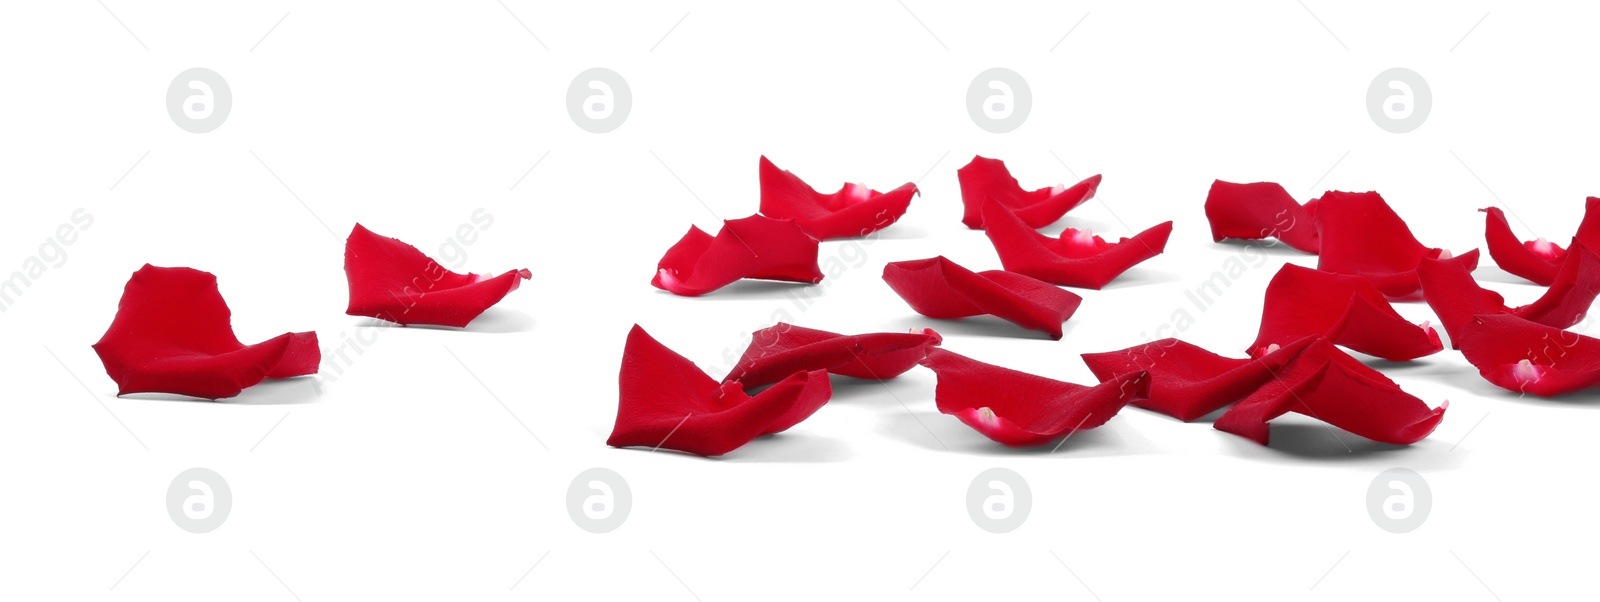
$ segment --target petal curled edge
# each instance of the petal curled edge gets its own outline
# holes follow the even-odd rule
[[[1383,294],[1364,278],[1330,273],[1286,263],[1268,284],[1264,301],[1262,322],[1256,339],[1248,351],[1252,357],[1259,357],[1272,345],[1285,345],[1310,335],[1324,336],[1333,344],[1392,361],[1407,361],[1443,350],[1442,342],[1432,328],[1411,323],[1394,310]]]
[[[212,399],[232,397],[267,378],[285,378],[316,373],[321,358],[315,332],[287,333],[254,345],[241,344],[231,328],[231,312],[219,291],[215,275],[190,268],[164,268],[146,264],[129,279],[110,328],[93,347],[111,378],[119,385],[119,395],[134,393],[166,393]]]
[[[1307,337],[1279,348],[1257,359],[1238,359],[1221,356],[1189,343],[1172,338],[1159,340],[1118,351],[1083,354],[1082,359],[1101,383],[1128,373],[1147,372],[1151,379],[1148,397],[1130,402],[1136,406],[1189,422],[1236,402],[1257,390],[1291,359],[1315,341],[1318,337]]]
[[[1442,249],[1431,249],[1418,242],[1405,223],[1376,192],[1355,193],[1330,191],[1317,201],[1316,218],[1320,242],[1318,270],[1366,277],[1390,299],[1413,298],[1421,288],[1416,271],[1422,259],[1446,259],[1460,263],[1470,271],[1476,269],[1478,258],[1477,249],[1452,258]]]
[[[1576,243],[1566,253],[1558,272],[1545,294],[1531,304],[1509,309],[1500,294],[1480,287],[1466,269],[1452,262],[1424,260],[1418,269],[1425,301],[1432,307],[1451,338],[1453,348],[1459,348],[1458,338],[1464,324],[1479,315],[1509,314],[1558,329],[1565,329],[1581,322],[1600,293],[1600,258],[1581,243]]]
[[[1481,376],[1493,384],[1510,391],[1545,397],[1552,397],[1600,386],[1600,340],[1561,329],[1543,325],[1512,315],[1476,315],[1461,326],[1459,348],[1470,363],[1479,370]]]
[[[1058,239],[1041,234],[1029,227],[1008,209],[997,203],[990,203],[983,208],[986,226],[985,233],[991,241],[1006,271],[1014,272],[1056,284],[1083,288],[1100,289],[1130,268],[1163,252],[1171,233],[1172,221],[1158,224],[1130,238],[1123,238],[1116,243],[1110,243],[1085,231],[1066,229]]]
[[[820,371],[856,378],[880,380],[896,377],[916,366],[930,350],[942,342],[941,336],[929,328],[919,333],[875,333],[855,335],[844,335],[780,323],[753,333],[751,343],[724,380],[753,388],[770,384],[797,372]]]
[[[745,278],[810,283],[822,282],[823,274],[818,263],[818,241],[805,233],[795,221],[754,215],[749,217],[725,221],[722,229],[713,237],[694,226],[668,250],[658,264],[657,273],[650,284],[681,296],[699,296]]]
[[[826,372],[796,372],[755,396],[746,395],[740,383],[718,383],[684,357],[668,349],[635,324],[629,334],[620,370],[618,415],[607,444],[616,447],[665,448],[703,456],[716,456],[728,453],[761,436],[786,430],[813,414],[832,394]]]
[[[957,319],[986,314],[995,316],[1028,329],[1041,331],[1058,340],[1062,337],[1062,324],[1075,313],[1082,301],[1081,296],[1028,276],[997,270],[976,273],[941,256],[927,259],[886,263],[882,276],[889,286],[919,314],[936,319]]]
[[[906,212],[913,197],[920,193],[914,183],[908,183],[887,192],[879,192],[858,184],[847,184],[833,194],[820,193],[791,172],[780,169],[763,156],[760,160],[760,213],[769,217],[794,219],[801,229],[818,240],[825,240],[863,236],[893,224]]]
[[[940,412],[954,416],[980,433],[1001,444],[1017,447],[1043,445],[1082,430],[1092,429],[1105,423],[1131,401],[1146,396],[1150,380],[1144,372],[1123,374],[1093,387],[1060,381],[984,363],[943,349],[934,349],[921,363],[937,374],[935,401]]]
[[[1511,229],[1502,210],[1495,207],[1479,209],[1486,214],[1485,239],[1489,254],[1498,266],[1507,272],[1543,286],[1550,286],[1567,251],[1558,245],[1541,239],[1525,242],[1519,241]]]
[[[379,235],[356,223],[346,242],[344,266],[349,288],[348,315],[376,318],[405,325],[424,324],[463,327],[520,286],[521,281],[532,277],[528,269],[514,270],[492,277],[451,272],[414,247],[396,239]]]
[[[1054,223],[1070,210],[1093,198],[1102,179],[1100,175],[1091,176],[1070,187],[1059,186],[1042,188],[1030,191],[1024,190],[1000,160],[975,156],[971,162],[957,171],[964,206],[963,223],[973,230],[985,228],[984,206],[993,201],[1011,210],[1022,222],[1035,229]]]
[[[1315,201],[1302,206],[1279,184],[1269,182],[1237,183],[1215,180],[1208,193],[1204,208],[1215,241],[1226,239],[1256,240],[1268,238],[1275,238],[1293,248],[1309,254],[1318,254],[1320,245],[1314,215]]]

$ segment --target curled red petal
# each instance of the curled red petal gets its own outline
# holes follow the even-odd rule
[[[1257,338],[1250,348],[1250,356],[1260,357],[1270,345],[1285,345],[1311,335],[1326,337],[1331,343],[1392,361],[1407,361],[1441,351],[1443,347],[1437,334],[1432,328],[1412,324],[1395,311],[1383,294],[1364,278],[1330,273],[1286,263],[1269,283],[1266,292],[1261,326]]]
[[[879,380],[893,378],[915,367],[931,350],[942,342],[941,336],[929,328],[919,333],[875,333],[855,335],[844,335],[780,323],[753,333],[751,344],[723,381],[738,382],[752,388],[770,384],[797,372],[821,370],[834,374],[858,378]]]
[[[1129,373],[1148,372],[1151,380],[1148,397],[1130,402],[1137,406],[1171,416],[1186,422],[1196,420],[1252,393],[1273,377],[1273,373],[1314,341],[1317,337],[1307,337],[1272,350],[1259,359],[1237,359],[1221,356],[1186,342],[1169,338],[1148,343],[1119,351],[1083,354],[1082,359],[1101,383]]]
[[[1464,324],[1479,315],[1510,314],[1547,326],[1564,329],[1581,322],[1600,293],[1600,257],[1591,252],[1585,244],[1575,242],[1565,255],[1556,276],[1544,295],[1532,303],[1512,309],[1505,306],[1502,295],[1480,287],[1465,268],[1452,262],[1424,259],[1419,269],[1425,300],[1434,310],[1450,335],[1453,347],[1459,348],[1458,338]]]
[[[973,160],[957,171],[964,207],[963,223],[973,229],[983,229],[986,219],[983,214],[984,206],[992,200],[1009,209],[1024,223],[1035,229],[1054,223],[1067,212],[1093,197],[1101,180],[1101,175],[1092,176],[1070,187],[1061,185],[1028,191],[1023,189],[1001,160],[975,156]]]
[[[726,221],[715,238],[692,226],[682,239],[668,250],[659,263],[651,285],[685,297],[702,295],[744,278],[811,283],[821,282],[823,274],[817,262],[819,246],[817,240],[806,234],[794,220],[754,216]]]
[[[231,397],[267,378],[283,378],[316,373],[321,358],[315,332],[287,333],[254,345],[241,344],[231,328],[231,313],[218,289],[215,275],[190,268],[165,268],[146,265],[134,273],[126,285],[115,318],[104,336],[93,347],[109,375],[119,386],[119,395],[133,393],[168,393],[211,399]]]
[[[1486,214],[1485,238],[1489,253],[1498,266],[1512,274],[1544,286],[1549,286],[1554,280],[1567,250],[1542,238],[1524,243],[1519,241],[1511,229],[1501,208],[1491,207],[1479,210]]]
[[[1248,240],[1275,238],[1295,249],[1317,255],[1320,245],[1312,205],[1304,206],[1297,202],[1281,185],[1269,182],[1247,183],[1234,183],[1216,180],[1210,189],[1205,204],[1205,211],[1215,242],[1228,238]]]
[[[878,192],[862,184],[846,184],[837,193],[821,194],[791,172],[780,169],[763,156],[760,160],[760,212],[768,217],[794,219],[801,229],[818,240],[863,236],[892,224],[905,214],[913,197],[920,193],[914,183],[908,183],[887,192]]]
[[[424,324],[463,327],[518,287],[521,281],[532,277],[527,269],[509,271],[494,277],[456,273],[446,269],[414,247],[397,239],[381,236],[356,223],[346,242],[344,266],[349,288],[348,315],[372,317],[405,325]]]
[[[1039,233],[1024,223],[1008,209],[997,203],[989,203],[983,210],[986,226],[985,232],[995,248],[1006,270],[1060,285],[1099,289],[1133,266],[1162,253],[1172,230],[1172,221],[1164,222],[1139,233],[1131,238],[1123,238],[1116,243],[1110,243],[1086,231],[1066,229],[1059,238],[1053,238]]]
[[[746,395],[740,382],[718,383],[685,358],[668,349],[635,324],[628,337],[621,365],[617,419],[607,444],[616,447],[634,446],[671,449],[704,456],[717,456],[733,451],[759,436],[781,432],[810,416],[830,399],[831,388],[825,371],[795,372],[755,396]]]
[[[1087,386],[1050,379],[985,363],[942,349],[933,349],[921,363],[937,374],[935,400],[940,412],[951,415],[993,440],[1008,446],[1028,446],[1043,445],[1081,430],[1092,429],[1105,423],[1131,401],[1144,397],[1148,393],[1149,380],[1144,372],[1122,374],[1096,386]]]
[[[1501,314],[1475,316],[1461,325],[1458,347],[1485,379],[1503,389],[1546,397],[1561,395],[1600,385],[1600,340],[1561,329],[1543,325],[1512,315]]]
[[[1475,249],[1452,259],[1444,249],[1430,249],[1417,241],[1405,223],[1376,192],[1353,193],[1345,192],[1328,192],[1317,201],[1316,218],[1320,240],[1319,270],[1366,277],[1390,299],[1413,297],[1421,289],[1416,270],[1423,259],[1447,259],[1458,262],[1470,271],[1477,267],[1478,253]]]
[[[1042,331],[1059,340],[1062,336],[1062,324],[1073,315],[1083,300],[1080,296],[1029,276],[998,270],[975,273],[939,255],[928,259],[887,263],[883,272],[883,280],[919,314],[938,319],[957,319],[986,314],[992,315],[1029,329]]]
[[[1405,392],[1387,377],[1334,347],[1328,340],[1319,338],[1297,354],[1257,390],[1228,409],[1214,424],[1217,429],[1245,437],[1264,445],[1269,443],[1269,421],[1291,411],[1311,417],[1365,438],[1384,443],[1408,445],[1424,438],[1436,428],[1448,406],[1447,402],[1436,408]]]

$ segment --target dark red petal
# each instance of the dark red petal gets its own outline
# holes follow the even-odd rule
[[[1477,315],[1463,324],[1458,345],[1464,355],[1488,381],[1507,390],[1549,397],[1593,387],[1600,383],[1600,340],[1534,322],[1512,315]]]
[[[724,380],[753,388],[772,383],[797,372],[822,370],[835,374],[857,378],[879,380],[893,378],[916,366],[931,349],[942,342],[941,336],[929,328],[920,333],[876,333],[856,335],[844,335],[780,323],[753,333],[751,344]]]
[[[1054,380],[981,362],[941,349],[933,349],[921,363],[937,374],[935,400],[940,412],[955,416],[964,423],[993,440],[1008,446],[1031,446],[1045,444],[1078,431],[1095,428],[1106,422],[1132,400],[1143,398],[1148,392],[1149,380],[1144,372],[1123,374],[1093,387]]]
[[[760,436],[783,431],[810,416],[830,398],[831,388],[825,371],[796,372],[753,397],[745,394],[740,382],[717,383],[688,360],[665,347],[636,325],[630,332],[624,352],[619,381],[620,393],[617,420],[607,444],[616,447],[634,446],[671,449],[704,456],[723,455]]]
[[[1509,313],[1540,324],[1560,329],[1568,328],[1582,321],[1591,305],[1600,294],[1600,258],[1581,243],[1575,243],[1565,256],[1554,281],[1543,295],[1533,303],[1513,309],[1506,307],[1500,294],[1480,287],[1465,268],[1452,262],[1424,260],[1419,269],[1425,299],[1439,317],[1452,339],[1452,347],[1459,348],[1458,338],[1464,325],[1475,316]]]
[[[1129,373],[1148,372],[1151,380],[1148,398],[1132,400],[1134,405],[1174,417],[1187,422],[1199,419],[1252,393],[1273,377],[1273,373],[1314,341],[1316,337],[1308,337],[1280,347],[1259,359],[1236,359],[1220,356],[1194,345],[1175,339],[1165,339],[1119,351],[1083,354],[1082,358],[1101,383]]]
[[[1306,415],[1365,438],[1384,443],[1407,445],[1424,438],[1436,428],[1448,406],[1448,401],[1435,409],[1404,391],[1390,379],[1339,350],[1325,339],[1318,339],[1295,356],[1258,390],[1231,407],[1213,424],[1217,429],[1245,437],[1264,445],[1269,443],[1269,421],[1291,411]]]
[[[1319,270],[1361,276],[1368,279],[1389,298],[1395,299],[1412,297],[1419,291],[1420,285],[1416,271],[1417,267],[1424,258],[1440,259],[1449,257],[1444,250],[1427,248],[1417,241],[1405,223],[1377,193],[1328,192],[1317,202],[1316,217],[1320,240]],[[1478,253],[1475,249],[1452,259],[1470,270],[1476,269]]]
[[[1438,335],[1429,327],[1412,324],[1395,311],[1380,291],[1364,278],[1330,273],[1286,263],[1269,283],[1266,292],[1261,326],[1257,338],[1250,348],[1250,356],[1260,357],[1270,345],[1285,345],[1311,335],[1325,337],[1333,343],[1364,353],[1393,361],[1407,361],[1441,351],[1443,347]]]
[[[347,239],[344,265],[349,288],[348,315],[372,317],[406,325],[425,324],[463,327],[518,287],[521,281],[532,277],[527,269],[510,271],[494,277],[455,273],[448,270],[412,246],[393,238],[381,236],[357,224]]]
[[[985,205],[992,200],[1011,210],[1022,222],[1035,229],[1054,223],[1067,212],[1093,197],[1101,180],[1101,175],[1092,176],[1070,187],[1060,186],[1042,188],[1030,191],[1024,190],[1000,160],[975,156],[971,162],[957,171],[964,207],[963,223],[973,229],[982,229],[986,218],[982,214]]]
[[[823,275],[817,261],[819,247],[817,240],[806,234],[794,220],[754,216],[726,221],[715,238],[692,226],[682,239],[668,250],[659,263],[652,285],[678,295],[698,296],[745,278],[812,283],[821,282]]]
[[[316,373],[321,358],[315,332],[287,333],[255,345],[245,345],[238,341],[231,327],[231,312],[219,292],[215,275],[189,268],[161,268],[147,264],[134,273],[126,285],[115,318],[102,339],[93,346],[110,377],[119,385],[119,394],[140,393],[168,393],[213,399],[231,397],[267,378],[283,378]]]
[[[1234,183],[1216,180],[1210,189],[1205,204],[1205,211],[1215,242],[1227,238],[1253,240],[1275,238],[1296,249],[1311,254],[1318,254],[1319,239],[1312,212],[1294,200],[1281,185],[1269,182],[1247,183]]]
[[[1541,239],[1525,242],[1519,241],[1511,230],[1502,209],[1491,207],[1479,210],[1486,214],[1486,225],[1485,236],[1489,253],[1499,267],[1510,273],[1544,286],[1549,286],[1553,281],[1566,251],[1558,245]]]
[[[793,219],[806,233],[819,240],[862,236],[888,226],[904,215],[913,197],[919,193],[915,184],[908,183],[888,192],[878,192],[860,184],[847,184],[836,193],[828,194],[819,193],[793,173],[778,168],[763,156],[760,160],[760,212],[768,217]]]
[[[1062,336],[1061,324],[1071,317],[1083,300],[1078,295],[1024,275],[998,270],[975,273],[941,256],[928,259],[887,263],[883,272],[883,280],[919,314],[937,319],[957,319],[986,314],[993,315],[1029,329],[1042,331],[1059,340]]]
[[[991,203],[983,209],[987,235],[993,244],[1006,270],[1060,285],[1097,289],[1101,288],[1128,269],[1162,252],[1171,233],[1172,222],[1165,222],[1116,243],[1108,243],[1099,237],[1067,228],[1058,239],[1038,233],[999,203]]]

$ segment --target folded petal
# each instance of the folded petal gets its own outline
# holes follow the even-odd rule
[[[942,342],[941,336],[929,328],[920,333],[876,333],[856,335],[844,335],[780,323],[753,333],[751,344],[724,380],[753,388],[770,384],[797,372],[820,371],[856,378],[882,380],[895,377],[915,367],[931,350]]]
[[[1366,277],[1390,299],[1411,298],[1421,289],[1416,270],[1423,259],[1447,259],[1458,262],[1470,271],[1477,266],[1478,253],[1475,249],[1452,259],[1444,249],[1430,249],[1417,241],[1405,223],[1376,192],[1353,193],[1345,192],[1328,192],[1317,201],[1316,218],[1320,240],[1319,270]]]
[[[1334,347],[1328,340],[1319,338],[1296,355],[1257,390],[1228,409],[1214,424],[1217,429],[1245,437],[1264,445],[1269,443],[1269,421],[1291,411],[1311,417],[1367,439],[1389,444],[1408,445],[1425,437],[1436,428],[1448,406],[1448,401],[1436,409],[1406,392],[1387,377]]]
[[[1302,206],[1279,184],[1267,182],[1249,183],[1234,183],[1216,180],[1210,189],[1205,204],[1205,211],[1215,242],[1228,238],[1250,240],[1275,238],[1296,249],[1311,254],[1317,254],[1320,246],[1314,215],[1315,201]]]
[[[1261,326],[1257,338],[1250,348],[1250,356],[1260,357],[1270,345],[1285,345],[1311,335],[1327,338],[1331,343],[1392,361],[1407,361],[1441,351],[1443,347],[1436,332],[1431,327],[1412,324],[1395,311],[1382,293],[1363,277],[1329,273],[1286,263],[1269,283],[1266,292]]]
[[[755,396],[746,395],[740,382],[718,383],[685,358],[666,348],[635,324],[628,337],[620,372],[618,416],[607,444],[616,447],[634,446],[671,449],[704,456],[717,456],[733,451],[759,436],[781,432],[810,416],[828,400],[832,391],[825,371],[795,372]]]
[[[405,325],[424,324],[463,327],[518,287],[521,281],[532,277],[527,269],[509,271],[494,277],[455,273],[446,269],[414,247],[396,239],[382,236],[356,224],[346,242],[344,265],[349,288],[348,315],[372,317]]]
[[[668,250],[658,264],[657,274],[652,281],[653,286],[682,296],[698,296],[745,278],[811,283],[819,283],[824,276],[817,262],[818,241],[806,234],[794,220],[754,216],[726,221],[715,238],[693,226],[682,239]]]
[[[760,212],[767,217],[793,219],[806,233],[819,240],[862,236],[888,226],[904,215],[913,197],[919,193],[915,184],[908,183],[888,192],[877,192],[862,184],[846,184],[837,192],[830,194],[819,193],[793,173],[778,168],[763,156],[760,161]]]
[[[119,385],[119,395],[133,393],[169,393],[209,399],[232,397],[267,378],[283,378],[316,373],[321,358],[315,332],[288,333],[254,345],[241,344],[231,328],[231,312],[219,292],[215,275],[190,268],[165,268],[146,265],[132,275],[126,286],[115,317],[106,334],[93,347],[111,378]]]
[[[1130,401],[1133,405],[1168,415],[1186,422],[1193,421],[1235,402],[1259,389],[1286,363],[1316,340],[1316,336],[1306,338],[1275,348],[1256,359],[1237,359],[1224,357],[1178,339],[1163,339],[1119,351],[1083,354],[1082,359],[1101,383],[1129,373],[1148,372],[1151,380],[1148,397]]]
[[[1131,401],[1146,396],[1150,379],[1142,371],[1120,375],[1096,386],[1087,386],[1054,380],[977,361],[942,349],[933,349],[921,363],[937,374],[935,400],[940,412],[955,416],[964,423],[993,440],[1008,446],[1029,446],[1042,445],[1080,431],[1101,426]]]
[[[1092,176],[1070,187],[1060,185],[1028,191],[1023,189],[1001,160],[975,156],[971,162],[957,171],[964,207],[963,223],[973,229],[982,229],[986,219],[983,215],[984,206],[993,201],[1008,209],[1030,228],[1037,229],[1056,222],[1067,212],[1093,197],[1101,180],[1101,175]]]
[[[997,270],[975,273],[941,256],[927,259],[887,263],[883,272],[883,280],[919,314],[937,319],[957,319],[986,314],[995,316],[1029,329],[1042,331],[1059,340],[1062,336],[1062,324],[1074,314],[1083,299],[1078,295],[1028,276]]]
[[[983,210],[986,227],[985,232],[994,246],[1005,270],[1061,285],[1099,289],[1133,266],[1155,256],[1163,251],[1171,232],[1172,222],[1168,221],[1141,232],[1132,238],[1123,238],[1116,243],[1109,243],[1087,231],[1066,229],[1059,238],[1053,238],[1039,233],[1024,223],[1008,209],[997,203],[989,203]]]
[[[1491,207],[1479,210],[1486,214],[1486,224],[1485,237],[1489,253],[1498,266],[1507,272],[1547,287],[1552,283],[1566,253],[1565,249],[1542,238],[1526,242],[1519,241],[1511,229],[1501,208]]]
[[[1418,270],[1426,302],[1434,309],[1452,340],[1452,347],[1459,348],[1458,338],[1464,324],[1479,315],[1511,314],[1549,327],[1564,329],[1580,323],[1600,293],[1600,258],[1581,243],[1577,243],[1564,254],[1560,268],[1544,295],[1532,303],[1516,308],[1508,308],[1500,294],[1480,287],[1465,268],[1453,262],[1424,259]]]
[[[1461,325],[1458,347],[1486,380],[1504,389],[1546,397],[1556,396],[1593,387],[1600,383],[1600,340],[1557,328],[1543,325],[1512,315],[1477,315]]]

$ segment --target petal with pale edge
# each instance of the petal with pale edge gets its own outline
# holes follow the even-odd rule
[[[931,350],[942,342],[940,335],[928,328],[919,333],[875,333],[855,335],[844,335],[780,323],[753,333],[751,344],[723,381],[738,382],[751,388],[767,385],[798,372],[819,370],[855,378],[881,380],[896,377],[916,366]]]
[[[1002,161],[977,156],[957,172],[964,208],[963,223],[972,229],[984,229],[986,218],[983,214],[984,207],[991,202],[997,203],[1013,212],[1020,220],[1031,228],[1037,229],[1058,221],[1064,214],[1093,197],[1101,181],[1101,175],[1091,176],[1070,187],[1062,185],[1031,190],[1024,190]]]
[[[1215,241],[1226,239],[1256,240],[1274,238],[1302,252],[1318,254],[1320,244],[1315,221],[1315,201],[1301,205],[1279,184],[1269,182],[1247,183],[1234,183],[1216,180],[1210,189],[1205,204],[1205,212]]]
[[[1130,268],[1163,252],[1172,229],[1172,221],[1161,223],[1134,236],[1111,244],[1087,231],[1066,229],[1059,238],[1053,238],[1039,233],[1024,223],[1007,208],[997,203],[990,203],[983,208],[986,225],[985,231],[1006,270],[1056,284],[1083,288],[1100,289]]]
[[[1323,336],[1333,343],[1356,351],[1393,361],[1407,361],[1441,351],[1443,347],[1436,332],[1432,328],[1411,323],[1394,310],[1383,294],[1364,278],[1330,273],[1286,263],[1269,283],[1266,292],[1261,326],[1256,339],[1250,348],[1250,356],[1260,357],[1270,345],[1285,345],[1310,335]]]
[[[805,233],[795,221],[755,215],[726,222],[715,238],[694,226],[658,261],[657,272],[651,283],[655,287],[683,296],[699,296],[745,278],[810,283],[822,282],[823,274],[818,264],[818,241]]]
[[[820,193],[791,172],[780,169],[763,156],[760,160],[760,212],[767,217],[794,219],[801,229],[816,239],[821,240],[863,236],[891,225],[905,214],[913,197],[920,193],[914,183],[908,183],[887,192],[879,192],[861,184],[846,184],[837,192],[830,194]]]
[[[1452,339],[1452,347],[1458,348],[1462,327],[1475,316],[1509,314],[1558,329],[1565,329],[1581,322],[1600,293],[1600,258],[1582,243],[1577,243],[1565,253],[1556,276],[1544,295],[1531,304],[1509,309],[1500,294],[1480,287],[1465,268],[1453,262],[1424,260],[1418,269],[1426,302],[1432,307]]]
[[[1421,290],[1416,269],[1423,259],[1445,259],[1459,263],[1470,271],[1476,268],[1479,254],[1476,249],[1452,258],[1444,249],[1428,248],[1418,242],[1405,223],[1376,192],[1355,193],[1330,191],[1317,201],[1316,218],[1320,240],[1319,270],[1365,277],[1390,299],[1413,298]]]
[[[998,270],[973,272],[941,256],[927,259],[886,263],[882,279],[919,314],[936,319],[958,319],[986,314],[995,316],[1028,329],[1042,331],[1054,339],[1062,338],[1062,325],[1078,308],[1082,300],[1080,296],[1029,276]]]
[[[1050,379],[985,363],[942,349],[934,349],[922,363],[937,374],[935,401],[940,412],[951,415],[996,442],[1015,447],[1043,445],[1082,430],[1092,429],[1105,423],[1131,401],[1145,397],[1150,382],[1143,372],[1123,374],[1095,386],[1087,386]]]
[[[344,264],[349,290],[348,315],[371,317],[405,325],[424,324],[463,327],[518,287],[522,281],[532,277],[527,269],[509,271],[494,277],[456,273],[446,269],[414,247],[396,239],[378,235],[357,223],[347,239]]]
[[[1458,347],[1485,379],[1499,387],[1512,391],[1546,397],[1552,397],[1594,387],[1600,384],[1600,340],[1561,329],[1543,325],[1512,315],[1476,315],[1461,325]]]

